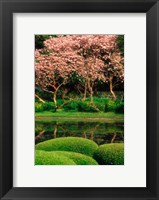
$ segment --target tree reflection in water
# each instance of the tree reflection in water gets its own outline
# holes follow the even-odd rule
[[[77,121],[69,122],[53,121],[51,122],[36,122],[35,129],[35,142],[36,144],[43,141],[50,139],[61,137],[67,137],[71,136],[76,137],[81,137],[93,140],[94,141],[99,145],[107,143],[122,142],[124,141],[124,123],[109,123],[97,121],[98,122],[84,122]]]

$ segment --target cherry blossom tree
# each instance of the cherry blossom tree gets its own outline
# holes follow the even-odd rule
[[[91,101],[93,101],[93,88],[95,81],[100,80],[102,80],[104,77],[103,70],[104,72],[104,62],[101,60],[97,58],[91,57],[87,57],[89,58],[83,58],[83,65],[81,65],[78,69],[78,75],[82,78],[78,79],[82,81],[80,81],[84,86],[84,95],[83,100],[87,99],[86,98],[87,90],[87,88],[90,94]]]
[[[44,43],[45,48],[41,50],[36,50],[35,54],[36,66],[35,64],[36,76],[36,84],[40,86],[43,90],[53,94],[53,100],[56,105],[56,98],[57,92],[61,86],[67,84],[72,74],[76,73],[77,76],[80,83],[84,88],[84,95],[83,99],[86,99],[87,90],[90,93],[91,101],[93,101],[93,87],[96,81],[99,80],[110,84],[110,91],[115,99],[116,97],[113,89],[117,83],[123,81],[124,74],[123,65],[123,58],[117,50],[117,35],[70,35],[64,36],[62,35],[57,37],[47,39]]]
[[[78,69],[78,73],[83,77],[85,81],[83,82],[85,87],[84,92],[84,100],[86,99],[87,87],[90,93],[91,101],[93,100],[93,88],[95,81],[99,80],[102,81],[107,82],[108,78],[104,72],[107,65],[107,60],[111,59],[110,65],[112,62],[113,64],[112,58],[113,60],[114,54],[111,53],[114,52],[117,48],[117,36],[115,35],[73,35],[71,36],[73,41],[76,41],[77,45],[74,45],[78,54],[82,56],[84,60],[84,64],[82,68]],[[114,62],[115,65],[117,68],[117,63]],[[111,87],[110,88],[111,93],[113,93]],[[108,79],[111,80],[111,78]],[[112,55],[111,57],[109,56]]]
[[[109,54],[109,56],[105,57],[102,58],[102,59],[105,63],[105,71],[104,69],[105,81],[108,85],[109,84],[110,91],[112,95],[114,100],[116,100],[116,96],[114,90],[114,88],[118,86],[119,85],[124,82],[124,59],[120,51],[117,48],[117,50]]]
[[[56,101],[57,93],[61,86],[65,85],[68,82],[71,75],[81,63],[81,56],[78,55],[72,51],[73,52],[66,52],[54,53],[50,51],[49,52],[47,48],[42,50],[36,50],[35,55],[35,84],[39,86],[42,90],[53,94],[53,100],[56,106],[57,102]]]

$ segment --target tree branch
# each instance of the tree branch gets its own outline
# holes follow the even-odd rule
[[[42,90],[52,94],[53,94],[55,93],[46,89],[42,88]]]
[[[40,102],[45,103],[45,101],[36,94],[35,93],[35,97],[39,99]]]

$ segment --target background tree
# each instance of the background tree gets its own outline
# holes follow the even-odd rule
[[[44,41],[52,37],[57,37],[57,35],[35,35],[35,49],[39,49],[44,48]]]
[[[123,57],[124,55],[124,35],[119,35],[117,38],[117,44],[120,51]]]

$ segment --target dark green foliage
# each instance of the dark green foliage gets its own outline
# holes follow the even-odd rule
[[[99,111],[93,103],[89,103],[83,102],[82,101],[78,103],[78,111],[81,112],[98,112]]]
[[[119,35],[117,40],[118,46],[122,54],[124,55],[124,35]]]
[[[110,99],[106,99],[105,106],[104,112],[105,111],[106,112],[114,111],[115,107],[115,101]]]
[[[35,112],[39,112],[48,111],[56,112],[56,107],[53,102],[47,102],[43,103],[39,102],[35,102]]]
[[[124,102],[122,101],[116,101],[114,110],[116,114],[117,113],[124,113]]]
[[[71,101],[64,105],[63,107],[64,111],[67,111],[65,112],[70,111],[78,111],[78,103],[80,102],[73,100],[75,101]]]
[[[36,150],[53,151],[68,151],[75,152],[87,155],[92,156],[95,150],[97,149],[98,145],[94,142],[90,140],[78,137],[64,137],[62,138],[58,138],[45,141],[37,144],[36,146]]]
[[[52,51],[46,50],[39,52],[44,55],[48,55],[52,53]]]
[[[35,47],[36,49],[40,49],[44,47],[44,41],[50,38],[51,37],[58,37],[55,35],[35,35]]]
[[[43,102],[43,107],[44,111],[49,111],[56,112],[56,107],[53,102],[45,102],[44,104]]]
[[[57,106],[60,107],[64,102],[64,100],[62,99],[57,99]]]
[[[116,113],[124,113],[124,101],[116,100],[116,101],[109,99],[107,99],[105,104],[105,108],[104,111],[107,112],[112,112],[112,111]]]
[[[101,165],[124,165],[124,143],[112,143],[110,144],[106,144],[99,146],[99,148],[95,151],[94,156],[93,156],[96,161]]]
[[[46,93],[48,92],[42,91],[42,89],[40,87],[36,86],[35,86],[35,94],[36,94],[40,97],[45,101],[50,102],[52,102],[52,96],[54,96],[50,93]],[[39,102],[39,99],[35,97],[35,101],[38,102]]]
[[[54,152],[38,151],[40,150],[36,151],[35,152],[35,165],[76,165],[76,163],[71,159],[63,155],[60,155],[60,156],[55,152]]]
[[[77,100],[72,100],[74,101],[71,101],[64,105],[63,107],[65,111],[69,111],[84,112],[97,112],[99,111],[98,108],[96,108],[95,104],[93,104],[89,102],[85,102]]]
[[[103,111],[106,112],[124,113],[124,101],[122,100],[117,100],[115,101],[110,99],[102,98],[94,98],[94,102],[90,102],[90,99],[85,100],[87,101],[77,100],[73,100],[69,101],[61,99],[57,99],[57,108],[53,102],[48,102],[42,103],[38,101],[35,102],[35,112],[40,112],[47,111],[56,112],[56,109],[62,108],[65,112],[90,112],[90,113]]]

